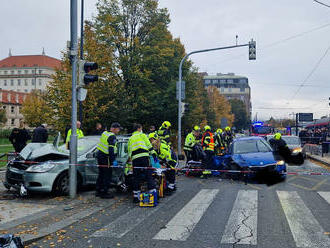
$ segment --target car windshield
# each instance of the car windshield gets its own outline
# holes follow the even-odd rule
[[[300,146],[301,144],[300,139],[299,137],[289,136],[282,136],[282,139],[289,145],[298,145]]]
[[[262,127],[255,127],[254,129],[254,133],[259,134],[267,134],[272,133],[272,128],[270,127],[264,126],[260,126]]]
[[[234,151],[233,149],[234,154],[254,153],[263,152],[271,152],[272,150],[270,146],[263,140],[258,140],[246,140],[236,141],[234,144]]]
[[[96,146],[99,140],[98,138],[82,137],[84,138],[78,139],[77,149],[78,155],[79,156],[80,156],[86,153],[92,149],[92,148]],[[68,150],[66,144],[62,144],[64,145],[59,146],[58,150],[61,152],[68,153],[69,153],[69,148]]]
[[[118,150],[116,151],[118,151],[117,156],[119,158],[126,158],[128,155],[128,146],[127,142],[118,142],[117,147]]]

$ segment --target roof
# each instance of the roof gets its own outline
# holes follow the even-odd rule
[[[11,56],[6,58],[2,60],[0,60],[0,68],[24,67],[37,67],[35,66],[41,67],[60,68],[61,66],[61,61],[55,58],[44,55],[23,55],[21,56]]]
[[[0,94],[2,95],[1,100],[0,102],[3,104],[17,104],[22,105],[25,99],[25,98],[28,94],[28,93],[13,91],[4,90],[0,90]]]
[[[236,75],[228,74],[222,74],[220,75],[215,75],[203,76],[203,79],[240,79],[244,78],[247,79],[247,77],[245,76]]]

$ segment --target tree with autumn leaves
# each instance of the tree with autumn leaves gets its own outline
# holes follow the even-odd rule
[[[147,0],[100,0],[97,4],[97,15],[93,20],[85,23],[85,35],[84,58],[88,61],[93,61],[99,63],[99,68],[95,73],[99,75],[100,80],[89,85],[87,97],[83,104],[83,127],[86,131],[94,127],[95,123],[100,122],[108,126],[111,122],[118,121],[130,131],[132,123],[137,122],[146,126],[153,125],[158,126],[165,120],[170,121],[176,129],[177,117],[176,82],[178,78],[178,71],[179,63],[186,53],[180,39],[173,37],[168,28],[170,21],[167,9],[159,8],[157,1]],[[201,77],[189,60],[183,65],[183,77],[186,82],[186,102],[190,104],[190,112],[183,116],[183,128],[190,128],[194,125],[207,122],[212,126],[218,127],[221,117],[227,117],[230,123],[234,117],[230,114],[230,104],[214,89],[205,90]],[[71,107],[71,67],[67,55],[63,54],[61,70],[57,71],[52,82],[48,85],[44,104],[51,108],[48,123],[53,124],[58,130],[64,130],[66,125],[70,123]],[[29,106],[28,101],[24,105]]]

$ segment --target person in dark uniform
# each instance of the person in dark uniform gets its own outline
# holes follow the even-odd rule
[[[20,123],[20,127],[18,128],[14,128],[11,133],[9,137],[9,141],[12,143],[14,148],[17,153],[21,152],[26,145],[27,143],[27,141],[31,139],[31,137],[28,131],[25,129],[23,120]]]
[[[32,139],[32,143],[47,143],[48,137],[47,124],[43,124],[38,127],[34,129]]]
[[[91,133],[91,135],[97,135],[95,136],[100,135],[104,132],[104,130],[101,123],[97,122],[99,123],[96,123],[95,131],[94,129]]]
[[[112,177],[112,166],[118,166],[118,162],[116,161],[117,145],[117,141],[116,136],[120,131],[121,127],[119,123],[112,123],[110,131],[104,131],[101,136],[99,144],[97,146],[98,151],[96,156],[97,158],[99,172],[96,184],[96,196],[100,196],[102,198],[109,199],[115,197],[107,191],[109,190]]]
[[[289,162],[291,158],[291,153],[286,143],[282,138],[282,137],[281,133],[275,133],[274,137],[269,140],[269,142],[272,147],[274,152],[279,155],[281,156],[281,158],[287,162]]]

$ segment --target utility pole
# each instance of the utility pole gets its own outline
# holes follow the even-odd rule
[[[69,177],[69,188],[70,198],[76,198],[77,178],[77,173],[76,169],[77,159],[77,65],[78,47],[77,24],[77,10],[78,12],[77,0],[70,0],[70,25],[71,37],[70,50],[70,54],[72,69],[72,97],[71,101],[72,105],[71,120],[71,126],[70,149],[70,154]]]
[[[181,128],[182,99],[182,66],[184,62],[190,55],[198,53],[210,52],[211,51],[221,50],[235,48],[249,46],[249,56],[250,60],[254,60],[255,58],[256,50],[256,45],[255,41],[251,40],[248,44],[238,45],[223,47],[209,49],[199,50],[194,51],[187,54],[184,57],[181,61],[179,67],[179,79],[178,100],[178,156],[182,155],[181,154],[181,145],[182,141],[181,132],[182,126]]]
[[[81,21],[80,38],[80,59],[83,60],[84,56],[83,54],[84,50],[83,48],[84,44],[84,0],[81,0]],[[79,120],[82,124],[83,118],[83,106],[82,101],[79,101]]]

